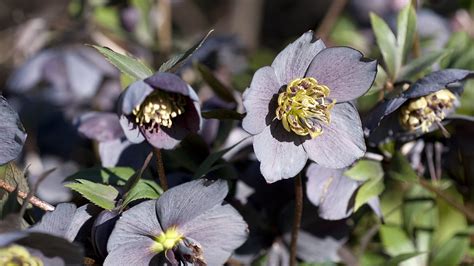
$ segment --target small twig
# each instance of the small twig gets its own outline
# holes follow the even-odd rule
[[[24,200],[22,207],[19,213],[19,217],[22,217],[24,214],[26,210],[28,204],[26,204],[26,202],[30,202],[36,192],[38,188],[40,183],[51,173],[56,169],[54,168],[49,170],[48,170],[45,172],[40,176],[38,178],[35,183],[29,191],[25,199]],[[54,211],[54,207],[52,205],[53,209]]]
[[[474,222],[474,213],[470,209],[466,207],[461,203],[454,199],[450,196],[441,191],[435,187],[430,183],[424,179],[420,178],[419,179],[419,184],[426,189],[431,192],[432,192],[452,206],[461,212],[472,222]]]
[[[17,196],[22,199],[25,200],[28,198],[28,202],[37,207],[46,211],[54,211],[55,207],[44,201],[34,196],[27,197],[29,196],[26,192],[18,190],[17,192]],[[15,187],[11,185],[4,181],[4,180],[0,179],[0,188],[1,188],[10,193],[13,193],[16,189]]]
[[[451,135],[446,128],[442,125],[440,121],[435,121],[436,125],[438,126],[441,131],[441,132],[445,138],[450,138],[451,136]]]
[[[159,181],[161,187],[165,192],[168,188],[168,184],[165,172],[162,156],[160,149],[156,148],[154,148],[154,151],[157,158],[157,166]]]
[[[297,264],[296,254],[297,248],[298,233],[299,233],[303,208],[303,193],[301,173],[295,177],[295,204],[294,217],[291,237],[290,252],[290,266],[296,266]]]
[[[329,8],[329,9],[326,14],[321,23],[316,31],[316,35],[318,38],[325,39],[327,38],[327,36],[331,31],[340,14],[343,10],[347,2],[347,0],[334,0]]]

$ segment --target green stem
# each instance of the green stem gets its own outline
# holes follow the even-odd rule
[[[154,151],[157,158],[157,166],[159,181],[161,187],[165,192],[168,188],[168,184],[165,172],[162,156],[160,149],[156,148],[155,147]]]
[[[294,217],[291,237],[290,252],[290,266],[296,266],[297,264],[296,254],[297,248],[298,233],[299,233],[303,208],[303,196],[302,181],[301,174],[298,174],[295,178],[295,204]]]

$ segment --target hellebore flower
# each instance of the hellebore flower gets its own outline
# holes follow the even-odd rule
[[[339,220],[349,217],[353,212],[355,195],[358,189],[364,182],[354,180],[344,175],[346,168],[336,169],[325,168],[313,163],[311,163],[306,172],[308,179],[306,189],[306,191],[309,201],[313,204],[318,207],[319,216],[324,219],[329,220]],[[368,202],[369,205],[380,218],[381,216],[381,212],[378,197],[373,197]]]
[[[128,140],[133,143],[140,143],[145,139],[153,146],[157,148],[172,149],[189,133],[196,133],[200,128],[201,121],[200,108],[197,95],[190,86],[175,74],[161,72],[157,72],[152,76],[143,80],[137,81],[130,85],[121,96],[120,111],[120,123]]]
[[[203,179],[193,181],[174,187],[163,193],[159,199],[147,201],[139,204],[124,212],[117,222],[108,242],[108,255],[103,265],[147,265],[151,263],[176,265],[188,263],[198,265],[223,265],[233,251],[247,239],[247,225],[235,209],[222,201],[229,191],[225,180],[214,181]]]
[[[326,48],[322,40],[314,40],[312,31],[304,34],[278,54],[271,66],[263,67],[256,72],[248,89],[244,92],[243,101],[247,114],[243,121],[243,128],[254,136],[253,146],[256,156],[261,163],[261,172],[269,183],[294,176],[303,169],[308,158],[325,167],[336,168],[346,167],[362,156],[366,151],[360,119],[356,108],[349,102],[364,94],[370,87],[376,75],[376,61],[369,61],[357,50],[346,47]]]
[[[457,69],[447,69],[433,72],[409,85],[399,96],[384,101],[375,107],[365,124],[365,132],[368,136],[369,144],[376,145],[386,140],[394,138],[405,141],[440,128],[445,130],[442,124],[445,118],[454,112],[459,103],[459,98],[463,90],[463,86],[462,81],[472,75],[472,71]]]
[[[11,107],[3,96],[0,96],[0,152],[0,166],[16,158],[20,153],[23,147],[27,135],[17,113]]]

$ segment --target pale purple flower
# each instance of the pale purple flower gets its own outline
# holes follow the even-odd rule
[[[22,149],[27,136],[27,135],[18,115],[8,103],[4,97],[0,95],[0,161],[0,165],[4,164],[16,158],[20,153]]]
[[[261,164],[261,171],[268,183],[295,176],[301,171],[309,158],[324,167],[337,168],[346,167],[362,156],[366,149],[359,114],[351,101],[364,94],[372,86],[376,73],[376,61],[367,60],[358,50],[347,47],[326,48],[322,40],[315,40],[311,30],[286,47],[274,60],[271,66],[263,67],[256,72],[249,87],[243,95],[243,103],[247,113],[243,121],[243,128],[254,136],[254,151]]]

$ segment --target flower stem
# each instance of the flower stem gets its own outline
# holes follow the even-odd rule
[[[420,41],[419,36],[417,31],[415,30],[414,36],[413,47],[413,54],[414,58],[416,58],[420,57],[421,53],[420,45]],[[415,10],[415,13],[418,7],[417,2],[417,0],[411,0],[411,4]]]
[[[168,188],[168,185],[167,178],[166,178],[164,166],[162,156],[160,149],[156,148],[154,148],[154,151],[157,158],[157,166],[159,181],[161,187],[165,192]]]
[[[303,195],[302,182],[301,173],[295,177],[295,204],[294,217],[291,237],[290,252],[290,266],[296,266],[297,264],[296,256],[297,246],[298,233],[300,228],[303,208]]]

